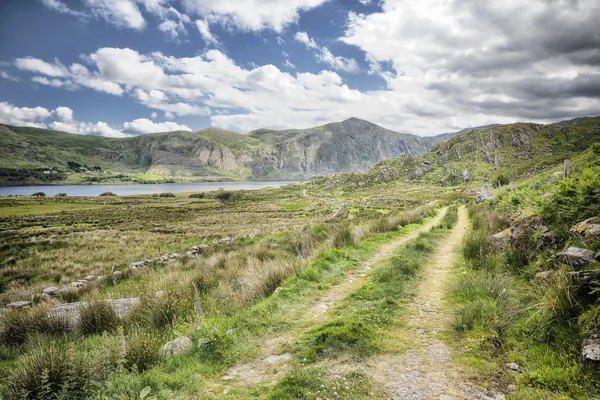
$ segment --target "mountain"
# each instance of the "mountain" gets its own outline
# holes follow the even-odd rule
[[[519,123],[472,129],[433,146],[431,151],[421,156],[405,155],[401,157],[381,161],[365,173],[340,174],[322,179],[327,187],[347,186],[352,187],[363,187],[382,182],[402,181],[426,183],[445,186],[464,184],[468,182],[480,183],[504,184],[531,176],[535,173],[557,166],[567,159],[580,154],[596,143],[600,143],[600,117],[579,119],[559,124],[543,125],[532,123]]]
[[[139,181],[169,179],[182,180],[229,180],[244,179],[255,180],[302,179],[341,172],[363,171],[382,160],[407,154],[419,155],[429,151],[434,142],[430,139],[408,134],[401,134],[360,119],[352,118],[345,121],[312,128],[279,131],[262,129],[245,134],[214,128],[210,128],[195,132],[179,131],[150,134],[128,138],[108,138],[73,134],[37,128],[0,125],[0,183],[13,184],[65,181],[74,183],[108,181],[115,179]],[[84,175],[74,173],[83,171]]]

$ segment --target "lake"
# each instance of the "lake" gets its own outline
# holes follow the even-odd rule
[[[168,192],[188,192],[215,191],[221,188],[228,190],[255,190],[267,187],[278,188],[290,184],[299,183],[295,181],[233,181],[229,182],[208,182],[186,183],[142,184],[121,184],[89,185],[45,185],[23,186],[0,186],[0,196],[17,195],[30,195],[36,192],[43,192],[48,196],[53,196],[59,193],[65,193],[69,196],[97,196],[104,192],[112,192],[118,195],[125,195],[148,194]]]

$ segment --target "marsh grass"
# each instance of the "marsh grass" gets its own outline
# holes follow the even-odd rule
[[[113,308],[105,301],[95,301],[83,304],[79,307],[80,319],[79,318],[78,328],[83,335],[91,335],[114,331],[120,323],[120,320]]]

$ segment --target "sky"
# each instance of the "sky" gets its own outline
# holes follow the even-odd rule
[[[306,128],[357,117],[399,132],[427,135],[494,123],[525,121],[545,123],[578,117],[600,115],[600,1],[594,0],[150,0],[1,0],[0,5],[0,123],[54,129],[73,133],[120,137],[172,130],[198,130],[212,126],[244,133],[260,128]]]

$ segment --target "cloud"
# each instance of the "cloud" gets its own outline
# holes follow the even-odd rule
[[[195,22],[199,32],[202,38],[203,38],[207,45],[211,45],[218,46],[219,42],[217,38],[210,32],[209,25],[205,20],[196,20]]]
[[[189,127],[185,125],[181,125],[171,121],[157,123],[145,118],[141,118],[135,120],[131,122],[126,122],[124,125],[124,132],[134,134],[142,134],[160,132],[166,132],[180,130],[192,131]]]
[[[19,69],[42,74],[47,76],[54,77],[64,77],[69,73],[66,67],[57,61],[56,60],[54,64],[48,63],[42,60],[31,57],[27,57],[25,58],[17,58],[15,61],[15,66]]]
[[[24,125],[38,127],[45,127],[45,123],[43,121],[51,116],[51,112],[47,109],[39,106],[34,108],[22,107],[16,107],[6,102],[0,102],[0,123],[9,125],[24,126]]]
[[[56,11],[62,14],[66,14],[81,17],[85,16],[82,12],[75,11],[70,8],[65,4],[59,0],[42,0],[42,4],[48,8],[52,10]]]
[[[294,69],[296,68],[294,64],[289,61],[289,59],[286,59],[284,62],[284,66],[289,68]]]
[[[73,110],[68,107],[60,106],[62,107],[57,107],[54,111],[54,112],[59,119],[64,122],[69,122],[73,121]]]
[[[238,29],[249,31],[259,31],[265,29],[271,29],[280,33],[286,26],[297,22],[300,12],[309,10],[319,6],[328,0],[287,0],[283,1],[263,0],[249,0],[245,1],[231,0],[182,0],[182,4],[187,11],[202,16],[211,22],[217,22],[226,26],[232,26]]]
[[[2,77],[4,79],[9,80],[15,82],[20,82],[20,79],[4,71],[0,70],[0,77]]]
[[[158,116],[159,115],[155,112],[153,112],[152,111],[151,116],[152,119],[156,119]]]
[[[334,56],[328,48],[319,46],[314,39],[310,38],[306,32],[297,32],[294,39],[304,44],[307,48],[316,50],[315,57],[318,62],[326,64],[333,69],[347,72],[356,73],[360,70],[358,63],[353,59],[340,56]]]
[[[98,18],[102,18],[107,22],[119,27],[129,28],[137,30],[144,28],[146,22],[140,10],[135,2],[131,0],[83,0],[85,5],[90,9],[91,14]]]

